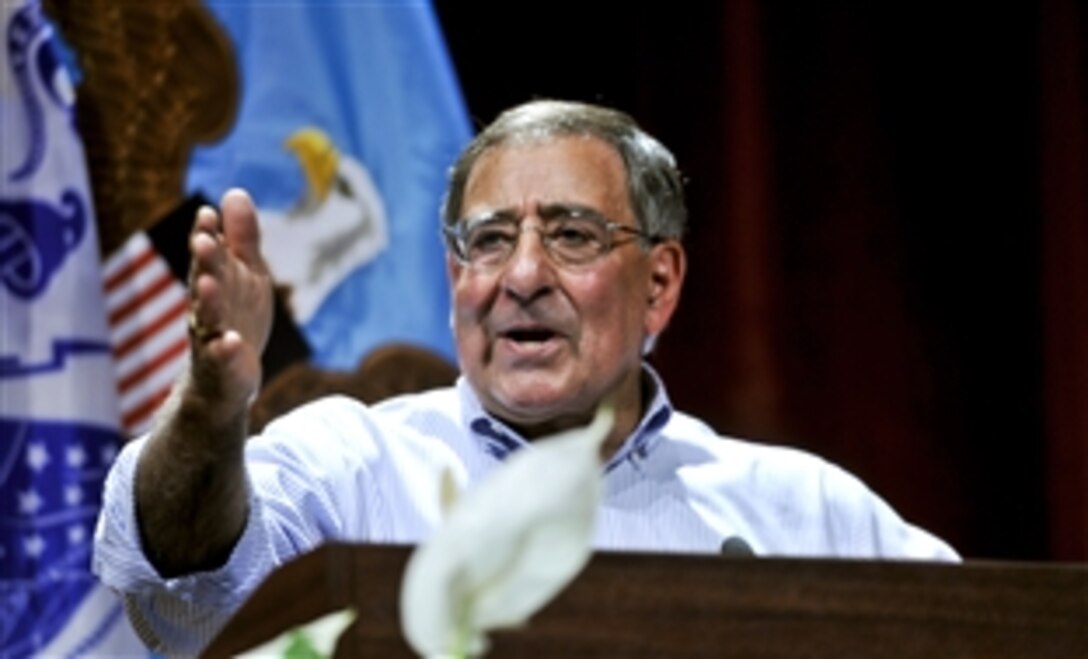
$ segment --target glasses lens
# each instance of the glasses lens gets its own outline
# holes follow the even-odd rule
[[[519,234],[519,228],[515,221],[507,219],[493,219],[479,222],[471,226],[465,232],[461,241],[463,256],[468,262],[479,265],[496,265],[502,263],[513,250],[517,242]]]
[[[595,259],[607,250],[609,239],[608,227],[597,218],[586,216],[572,216],[560,218],[548,223],[545,235],[545,241],[553,255],[562,262],[577,264],[586,263]]]

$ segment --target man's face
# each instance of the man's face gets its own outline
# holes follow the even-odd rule
[[[497,212],[521,218],[522,233],[508,261],[494,268],[477,268],[448,257],[454,308],[454,331],[461,368],[487,409],[532,436],[585,422],[602,399],[612,396],[619,416],[640,408],[641,343],[646,335],[661,332],[674,308],[683,269],[683,256],[676,242],[657,246],[647,255],[630,234],[616,233],[616,247],[592,262],[575,266],[560,265],[547,252],[539,232],[530,229],[541,226],[540,209],[560,205],[588,209],[621,224],[638,228],[634,213],[629,203],[623,160],[609,145],[595,138],[565,137],[540,142],[494,148],[479,159],[467,180],[461,218]]]

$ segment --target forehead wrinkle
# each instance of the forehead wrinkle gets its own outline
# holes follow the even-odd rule
[[[513,212],[520,218],[545,206],[558,205],[591,210],[627,224],[625,220],[637,218],[628,187],[626,164],[618,151],[605,141],[590,135],[561,135],[538,139],[508,141],[483,152],[469,173],[462,204],[465,209],[482,206],[470,203],[473,198],[483,203],[492,202],[481,210],[494,212],[493,207],[501,204],[500,211]],[[563,168],[510,168],[504,161],[530,152],[558,147],[566,143],[596,145],[600,147],[596,153],[585,153],[580,159],[583,165],[578,172]],[[586,178],[589,174],[595,176],[596,186],[586,188]],[[488,195],[481,195],[481,183],[488,191]],[[464,215],[470,218],[480,213],[471,212]],[[613,169],[608,160],[618,166]]]

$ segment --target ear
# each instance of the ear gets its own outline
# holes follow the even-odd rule
[[[678,304],[681,290],[686,271],[686,254],[680,242],[675,240],[668,240],[653,247],[649,256],[649,274],[646,311],[644,328],[648,336],[656,336],[665,329]]]

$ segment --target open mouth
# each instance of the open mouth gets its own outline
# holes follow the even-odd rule
[[[542,343],[556,337],[557,333],[545,328],[525,328],[523,329],[514,329],[502,333],[503,338],[519,343]]]

